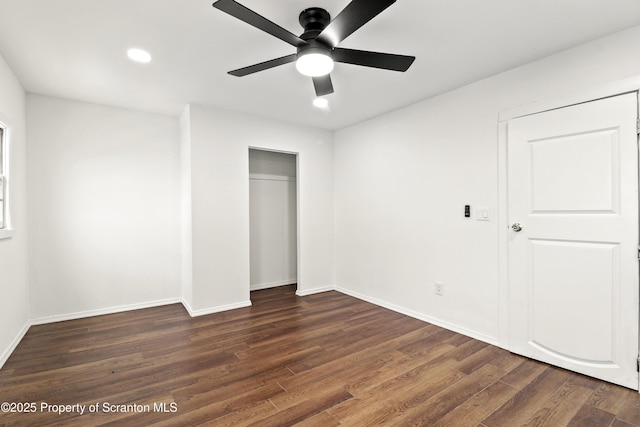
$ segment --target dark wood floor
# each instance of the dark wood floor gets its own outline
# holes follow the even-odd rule
[[[253,426],[468,426],[577,426],[640,426],[640,395],[635,392],[510,354],[504,350],[335,292],[303,297],[295,297],[293,286],[254,292],[252,307],[191,319],[180,304],[32,327],[0,373],[0,402],[15,402],[13,409],[25,409],[25,404],[35,403],[35,413],[0,413],[0,425],[46,425],[85,426],[98,425]],[[59,409],[51,405],[85,405],[85,414],[46,412]],[[78,406],[64,409],[78,411]]]

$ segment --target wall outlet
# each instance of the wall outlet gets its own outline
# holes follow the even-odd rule
[[[439,296],[443,296],[444,294],[444,283],[440,282],[435,282],[434,287],[434,293]]]

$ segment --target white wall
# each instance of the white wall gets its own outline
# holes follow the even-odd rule
[[[294,153],[298,153],[298,206],[299,218],[298,243],[300,256],[298,260],[298,292],[307,293],[333,286],[334,275],[333,260],[333,199],[332,136],[330,132],[263,119],[213,108],[190,105],[190,135],[191,189],[193,276],[191,313],[198,314],[246,305],[249,303],[249,180],[248,149],[252,147]]]
[[[450,327],[488,341],[497,342],[499,337],[498,226],[496,219],[498,204],[498,114],[502,110],[537,100],[557,97],[568,92],[640,74],[640,26],[569,50],[335,133],[336,275],[337,286],[346,292]],[[464,204],[489,207],[492,221],[484,222],[463,219]],[[445,283],[445,296],[435,296],[433,288],[436,281]]]
[[[31,315],[37,321],[67,318],[176,301],[180,299],[180,207],[179,120],[175,118],[40,96],[29,95],[27,99],[29,186]]]
[[[249,158],[249,171],[250,175],[266,175],[286,177],[296,177],[296,169],[297,167],[295,155],[286,153],[254,149],[250,149],[248,154]]]
[[[10,200],[10,213],[14,230],[13,237],[0,240],[0,367],[2,366],[25,332],[28,326],[29,312],[28,257],[26,151],[25,124],[25,94],[19,82],[4,60],[0,56],[0,116],[0,120],[8,122],[10,126]]]
[[[251,149],[249,153],[250,223],[250,289],[255,290],[297,283],[297,225],[296,156],[291,154]]]
[[[193,238],[192,233],[192,229],[191,170],[191,154],[190,115],[190,108],[188,105],[180,116],[180,173],[181,195],[180,199],[181,211],[181,288],[182,300],[187,307],[193,306],[193,283],[192,270],[193,266],[192,251]]]

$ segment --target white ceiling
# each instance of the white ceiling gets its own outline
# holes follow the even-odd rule
[[[323,112],[310,106],[315,94],[311,80],[298,74],[293,63],[241,78],[228,75],[227,71],[293,53],[293,47],[211,7],[212,0],[0,0],[0,53],[10,65],[28,92],[178,116],[186,104],[197,103],[332,130],[350,125],[602,36],[640,24],[640,0],[399,0],[339,45],[344,47],[417,56],[416,61],[406,74],[339,63],[332,74],[335,93],[328,96],[331,111]],[[333,17],[348,4],[350,0],[239,0],[246,6],[296,34],[303,32],[297,20],[300,10],[313,6],[326,8]],[[128,61],[125,51],[130,47],[144,48],[153,55],[153,61],[145,66]]]

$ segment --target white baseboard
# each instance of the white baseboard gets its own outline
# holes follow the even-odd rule
[[[475,331],[429,316],[417,312],[391,303],[367,296],[351,290],[337,286],[335,290],[342,293],[393,311],[422,321],[427,322],[446,329],[487,343],[492,345],[499,346],[498,340],[494,337],[479,333]]]
[[[320,293],[336,290],[337,289],[333,286],[326,286],[328,287],[323,287],[311,289],[299,289],[296,291],[296,295],[301,297]]]
[[[292,279],[288,280],[282,281],[260,284],[255,284],[250,286],[250,291],[254,291],[259,290],[283,286],[295,284],[297,283],[297,279]]]
[[[31,322],[27,321],[6,350],[0,355],[0,369],[1,369],[14,351],[26,334],[31,326]]]
[[[31,325],[37,325],[77,319],[117,313],[128,311],[179,303],[183,301],[179,298],[170,298],[172,299],[167,299],[127,305],[101,309],[91,310],[60,315],[48,316],[37,318],[31,320]]]
[[[242,302],[231,304],[219,306],[211,307],[210,308],[194,310],[186,300],[182,298],[181,302],[191,317],[196,317],[235,309],[248,307],[252,305],[250,300]]]

